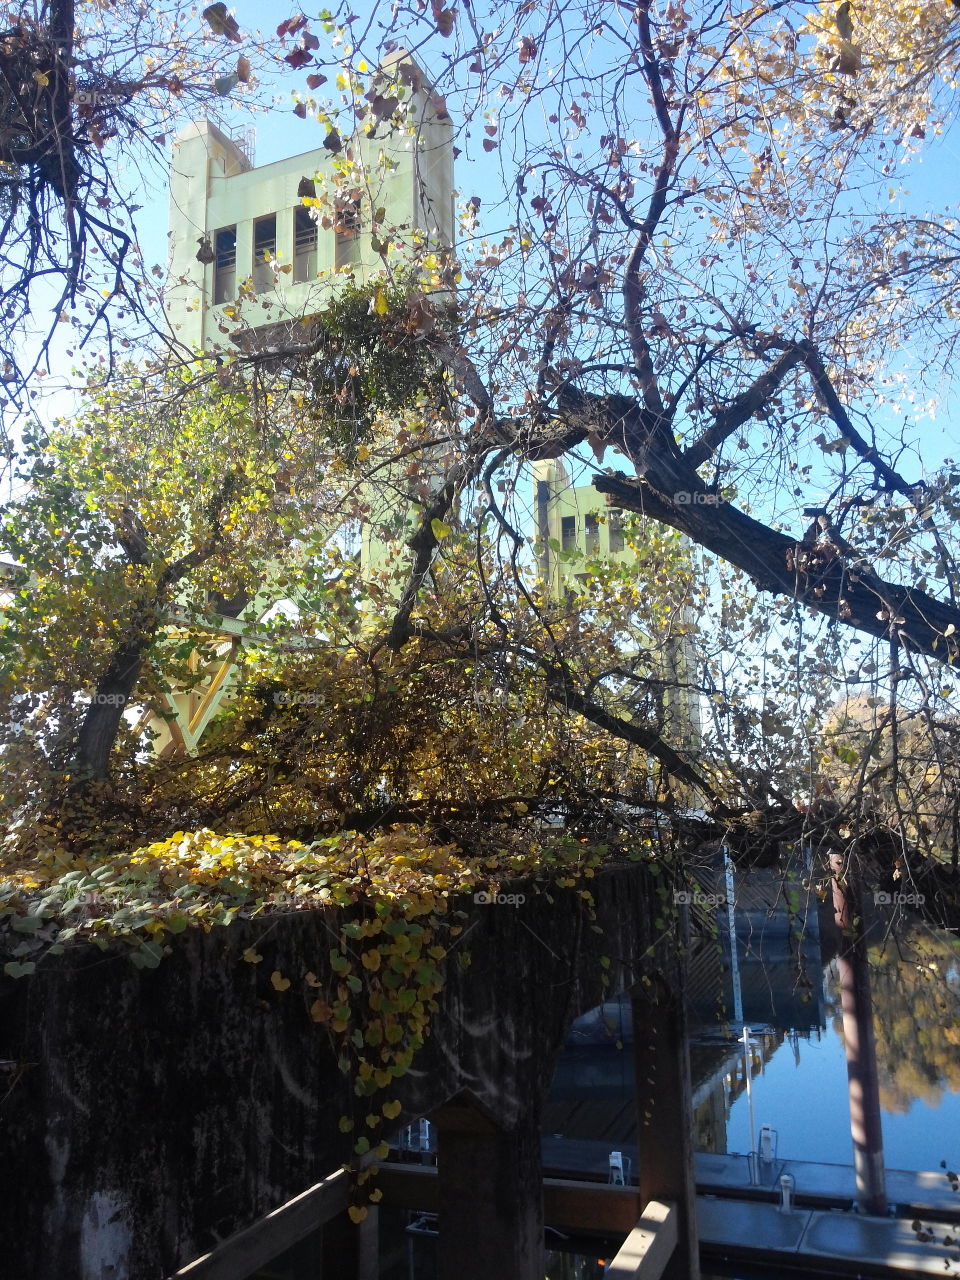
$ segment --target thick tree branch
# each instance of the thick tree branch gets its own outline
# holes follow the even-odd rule
[[[861,562],[845,558],[836,545],[826,539],[816,543],[797,542],[711,495],[711,502],[696,503],[697,493],[708,493],[696,484],[685,502],[677,503],[663,486],[654,468],[640,481],[621,475],[595,475],[594,486],[622,507],[643,513],[683,532],[698,544],[749,574],[760,590],[786,595],[838,622],[881,639],[893,638],[911,650],[943,662],[956,662],[960,656],[960,610],[922,591],[882,580]],[[674,483],[668,472],[667,484]]]
[[[667,197],[675,172],[679,146],[679,130],[670,116],[658,61],[653,48],[649,14],[649,0],[643,0],[636,8],[643,71],[652,99],[655,113],[663,138],[663,155],[654,177],[654,184],[645,215],[626,266],[623,283],[624,313],[627,330],[646,409],[659,420],[664,416],[664,408],[655,373],[649,345],[644,334],[643,307],[645,295],[641,267],[654,233],[665,209]]]
[[[575,686],[569,674],[559,667],[542,665],[547,675],[547,692],[552,700],[575,712],[613,736],[638,746],[661,763],[667,773],[679,781],[694,787],[722,812],[724,807],[711,783],[654,730],[611,713],[600,704],[589,700]]]
[[[664,770],[678,781],[694,787],[715,806],[718,814],[726,813],[726,809],[713,785],[654,729],[613,714],[578,688],[570,671],[552,655],[545,655],[527,647],[514,644],[480,644],[472,628],[457,628],[453,633],[437,634],[416,623],[410,623],[408,634],[442,643],[460,651],[466,646],[473,661],[479,654],[488,655],[506,650],[543,675],[549,698],[618,738],[640,747],[663,766]]]
[[[714,421],[694,444],[684,451],[683,458],[691,467],[696,468],[706,462],[723,442],[763,407],[778,388],[788,373],[806,358],[806,353],[799,343],[786,348],[768,368],[744,391],[727,406],[715,415]]]
[[[418,528],[407,544],[414,552],[413,563],[385,642],[389,648],[399,651],[411,637],[410,619],[440,540],[435,530],[435,522],[443,522],[448,515],[460,491],[479,475],[486,453],[486,449],[475,450],[466,458],[448,471],[442,486],[430,501],[424,505]]]

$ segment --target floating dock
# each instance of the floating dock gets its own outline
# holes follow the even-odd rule
[[[749,1158],[744,1155],[695,1154],[698,1228],[703,1256],[774,1268],[785,1273],[851,1275],[865,1278],[960,1276],[960,1196],[944,1172],[886,1171],[887,1194],[896,1217],[872,1217],[853,1211],[857,1193],[852,1166],[785,1160],[757,1161],[757,1177],[751,1182]],[[543,1140],[544,1171],[547,1176],[609,1181],[611,1143],[548,1137]],[[789,1214],[779,1211],[779,1178],[786,1173],[794,1178],[794,1208]],[[637,1148],[628,1143],[619,1149],[628,1183],[635,1181]]]
[[[870,1217],[850,1212],[799,1209],[783,1215],[774,1204],[698,1195],[697,1220],[703,1255],[770,1266],[782,1272],[846,1274],[872,1280],[876,1277],[960,1276],[960,1247],[943,1243],[954,1239],[952,1224],[924,1221],[925,1233],[914,1232],[908,1219]]]
[[[699,1152],[693,1157],[698,1195],[771,1204],[778,1197],[779,1179],[785,1173],[794,1177],[794,1199],[797,1206],[815,1209],[849,1210],[857,1199],[853,1166],[789,1160],[757,1161],[757,1181],[751,1182],[749,1157],[735,1154],[727,1155]],[[899,1217],[935,1217],[939,1222],[960,1224],[960,1192],[954,1190],[945,1172],[886,1171],[887,1198]],[[609,1181],[611,1142],[545,1137],[542,1146],[545,1176]],[[637,1150],[633,1144],[616,1147],[630,1163],[628,1167],[636,1173]]]

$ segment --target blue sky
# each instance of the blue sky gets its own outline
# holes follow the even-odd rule
[[[223,107],[215,122],[227,128],[254,128],[256,135],[256,163],[262,164],[319,147],[327,130],[310,115],[301,121],[292,112],[292,90],[302,87],[306,71],[286,70],[272,78],[261,78],[258,97],[272,106],[252,112],[241,109],[242,94],[217,100]],[[955,176],[960,168],[960,128],[955,127],[944,136],[930,142],[925,154],[898,165],[889,182],[895,193],[890,210],[921,212],[942,207],[956,196]],[[126,174],[121,156],[118,177],[133,188],[143,206],[135,220],[148,278],[152,266],[164,269],[166,257],[168,143],[164,156],[152,159],[144,173],[142,156],[131,156]],[[944,404],[935,418],[923,420],[920,447],[925,467],[933,466],[957,448],[956,403],[952,388],[943,386]],[[503,196],[503,180],[492,158],[487,158],[475,141],[469,160],[461,157],[456,178],[465,195],[481,190],[485,197],[480,219]],[[298,10],[276,0],[259,3],[245,0],[232,7],[247,42],[256,42],[258,30],[272,49],[277,49],[276,25]],[[391,6],[369,2],[354,7],[362,25],[371,19],[376,26],[378,14],[389,20]],[[70,397],[48,396],[43,416],[69,411]],[[55,374],[67,377],[72,360],[63,354],[64,340],[57,355]],[[430,49],[420,56],[429,74]],[[907,161],[907,152],[901,148],[901,159]]]

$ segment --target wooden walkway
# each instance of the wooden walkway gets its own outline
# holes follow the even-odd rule
[[[857,1199],[854,1172],[852,1166],[799,1161],[776,1160],[771,1162],[759,1162],[758,1185],[750,1185],[748,1160],[746,1156],[696,1153],[695,1168],[698,1192],[723,1197],[734,1196],[739,1199],[769,1200],[778,1187],[781,1174],[790,1174],[794,1178],[796,1202],[802,1206],[817,1209],[847,1208]],[[960,1223],[960,1194],[954,1191],[945,1173],[886,1170],[887,1199],[901,1217],[933,1216],[944,1222]]]

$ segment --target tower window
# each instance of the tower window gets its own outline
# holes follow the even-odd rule
[[[274,273],[271,262],[276,255],[277,242],[276,215],[273,214],[256,220],[254,224],[254,267],[253,271],[254,289],[257,293],[273,288],[275,282]]]
[[[293,276],[295,282],[302,282],[316,277],[318,272],[317,254],[318,238],[317,223],[306,207],[299,207],[294,209],[294,269]]]
[[[564,551],[576,549],[576,517],[572,516],[565,516],[561,518],[561,549]]]
[[[360,259],[360,236],[361,224],[359,200],[354,199],[346,202],[337,209],[335,223],[335,268],[339,270],[357,264]]]
[[[585,518],[585,545],[587,553],[596,553],[599,549],[599,521],[597,515],[593,514],[587,514]]]
[[[620,511],[612,511],[609,517],[609,547],[611,554],[623,551],[625,546],[623,516]]]
[[[214,304],[221,304],[231,301],[235,298],[236,278],[236,225],[216,230],[214,238]]]

